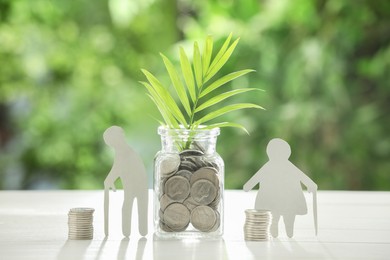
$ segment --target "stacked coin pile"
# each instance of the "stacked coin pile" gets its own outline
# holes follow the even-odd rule
[[[270,211],[266,210],[261,210],[249,209],[245,211],[246,217],[246,221],[244,227],[244,234],[245,240],[250,241],[265,241],[269,240],[270,236],[270,225],[272,220],[272,216]]]
[[[71,208],[68,214],[68,225],[69,229],[68,238],[74,240],[85,240],[92,239],[93,237],[93,215],[94,209],[92,208]]]
[[[198,150],[185,150],[178,154],[169,154],[159,163],[158,168],[160,179],[160,187],[159,191],[160,205],[159,216],[161,229],[167,232],[178,232],[186,230],[191,222],[193,227],[202,232],[209,232],[216,231],[220,225],[220,215],[219,208],[221,193],[221,187],[219,177],[219,168],[217,163],[206,157],[202,151]]]

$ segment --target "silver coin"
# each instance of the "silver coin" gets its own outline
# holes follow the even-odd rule
[[[190,192],[191,196],[195,202],[201,205],[207,205],[211,203],[216,197],[217,193],[217,189],[213,184],[213,183],[208,180],[204,179],[200,179],[193,183],[191,187],[191,191]]]
[[[245,240],[248,241],[259,241],[257,242],[264,241],[269,241],[269,238],[257,238],[245,237]]]
[[[93,221],[92,217],[91,219],[82,219],[72,218],[68,218],[69,223],[70,222],[79,223],[89,223],[93,222]]]
[[[71,208],[69,212],[70,213],[82,214],[84,213],[91,214],[96,210],[93,208],[79,207],[81,208]]]
[[[171,229],[175,231],[181,231],[185,229],[188,225],[190,221],[190,212],[187,208],[187,207],[180,203],[174,203],[172,204],[171,204],[165,209],[164,214],[164,223]]]
[[[191,162],[194,166],[195,164],[195,168],[196,170],[202,167],[203,167],[203,166],[202,162],[200,158],[196,156],[192,156],[194,157],[187,157],[186,156],[185,161]]]
[[[160,199],[162,195],[165,194],[165,185],[166,181],[170,178],[166,177],[162,177],[164,178],[160,178],[159,185],[159,197]]]
[[[208,206],[212,207],[214,210],[218,209],[219,204],[221,199],[220,189],[217,189],[217,194],[215,198]]]
[[[190,161],[181,161],[179,168],[179,170],[186,170],[191,172],[196,171],[197,167],[195,164]]]
[[[253,209],[246,209],[245,212],[246,214],[251,215],[271,215],[271,211],[267,210]]]
[[[93,236],[82,237],[78,237],[68,236],[68,239],[73,240],[92,240],[93,238]]]
[[[84,216],[93,216],[93,211],[84,211],[86,212],[80,211],[74,211],[70,210],[68,213],[68,215]]]
[[[209,231],[209,232],[213,232],[217,230],[218,230],[218,229],[220,226],[221,221],[219,212],[217,211],[215,211],[216,215],[216,221],[214,225]]]
[[[191,212],[195,207],[199,206],[199,203],[196,203],[190,195],[186,200],[185,199],[183,203]]]
[[[191,171],[185,170],[180,170],[174,175],[179,176],[181,176],[185,178],[186,178],[189,182],[192,174],[192,172]]]
[[[166,232],[172,232],[174,231],[162,221],[160,219],[159,225],[161,229],[162,230]]]
[[[208,167],[205,167],[201,168],[192,174],[190,182],[191,186],[192,185],[197,181],[201,179],[205,179],[210,181],[211,182],[218,188],[219,186],[219,179],[217,173],[218,173],[216,169]]]
[[[68,216],[68,220],[81,221],[91,221],[91,222],[93,221],[93,217],[86,218],[80,217],[76,217]]]
[[[160,173],[162,176],[166,176],[167,177],[172,175],[178,170],[180,163],[180,156],[177,154],[168,154],[160,163],[159,167]]]
[[[159,202],[160,202],[160,209],[161,211],[165,211],[166,207],[175,202],[175,201],[170,198],[167,194],[164,194],[161,198]]]
[[[71,230],[70,229],[69,234],[75,235],[79,235],[82,236],[91,235],[93,232],[93,230],[89,231],[77,231]]]
[[[162,221],[164,221],[164,214],[162,210],[160,208],[159,213],[159,219]]]
[[[79,225],[92,225],[93,223],[93,221],[91,220],[86,221],[84,220],[85,221],[80,221],[68,220],[68,224]]]
[[[208,161],[203,158],[203,157],[200,157],[196,158],[196,163],[195,163],[199,169],[204,167],[208,167],[210,165],[206,162]]]
[[[214,226],[217,220],[217,216],[214,210],[211,208],[207,206],[199,206],[192,210],[191,215],[191,222],[194,227],[195,228],[199,230],[199,231],[206,232],[210,231]]]
[[[172,200],[177,201],[184,201],[188,196],[190,192],[190,185],[189,181],[185,178],[181,176],[173,176],[166,181],[165,185],[165,189],[166,193]]]
[[[256,232],[246,231],[243,233],[247,236],[255,237],[260,238],[267,237],[269,236],[269,232]]]
[[[199,151],[205,152],[205,150],[201,142],[195,141],[192,143],[192,146],[197,150],[201,150]]]
[[[203,152],[199,150],[183,150],[180,154],[181,157],[197,156],[201,156],[204,155],[204,152]]]
[[[246,222],[244,226],[244,227],[253,228],[253,229],[258,228],[258,229],[261,228],[265,229],[265,228],[269,227],[269,225],[265,223],[266,224],[259,224],[253,225],[255,224],[250,224]]]
[[[90,229],[94,227],[91,225],[80,225],[68,224],[69,229],[70,228],[85,229]]]
[[[78,236],[68,235],[68,239],[73,240],[91,240],[93,239],[93,235],[83,236]]]
[[[257,223],[268,223],[271,221],[269,220],[273,220],[271,218],[265,219],[260,219],[250,218],[246,218],[247,223],[248,222]]]

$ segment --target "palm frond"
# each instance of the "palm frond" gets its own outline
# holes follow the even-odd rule
[[[164,63],[177,94],[184,108],[188,115],[192,114],[191,113],[191,110],[189,101],[187,96],[186,89],[182,83],[177,72],[175,68],[171,62],[167,57],[160,53],[163,59]]]
[[[250,88],[245,88],[243,89],[238,89],[226,92],[216,96],[203,103],[203,104],[199,106],[195,109],[195,113],[196,113],[202,110],[219,103],[227,98],[243,93],[250,91],[253,91],[258,90],[260,89]]]
[[[187,87],[187,88],[189,91],[190,96],[193,102],[195,102],[196,98],[196,92],[195,87],[194,78],[192,70],[191,65],[187,56],[183,48],[181,46],[180,48],[180,59],[181,67],[184,79],[186,83]]]
[[[180,101],[178,104],[168,90],[153,74],[146,70],[141,70],[149,82],[140,82],[148,91],[148,96],[156,106],[167,126],[171,128],[179,128],[181,125],[189,129],[195,129],[208,122],[227,113],[242,109],[252,108],[259,109],[265,109],[258,105],[250,103],[242,103],[227,105],[215,110],[201,116],[197,113],[206,109],[210,109],[213,105],[219,104],[229,98],[251,91],[260,90],[255,88],[244,88],[223,92],[217,95],[211,93],[235,79],[254,71],[251,69],[246,69],[233,72],[213,81],[212,78],[217,74],[230,58],[240,40],[238,39],[232,42],[232,34],[230,34],[224,42],[213,59],[213,40],[211,36],[207,36],[201,53],[198,43],[194,41],[193,52],[193,62],[191,63],[187,55],[181,46],[179,51],[181,75],[173,64],[165,55],[161,54],[165,67],[168,73],[174,89]],[[231,122],[218,122],[205,126],[201,126],[204,130],[217,127],[232,127],[239,128],[246,132],[248,131],[241,125]],[[186,117],[181,111],[185,111]]]
[[[200,125],[209,121],[215,118],[223,115],[227,113],[241,109],[247,108],[251,108],[264,109],[264,108],[258,105],[249,103],[237,103],[239,104],[234,104],[223,107],[215,111],[211,112],[195,122],[195,124]]]

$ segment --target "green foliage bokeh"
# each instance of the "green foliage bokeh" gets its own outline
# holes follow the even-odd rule
[[[0,189],[15,189],[61,188],[66,189],[100,189],[112,162],[112,151],[103,143],[102,134],[107,127],[114,124],[122,126],[126,131],[130,145],[142,155],[151,179],[154,154],[160,149],[160,140],[156,133],[158,112],[146,96],[145,89],[137,82],[144,79],[140,70],[144,67],[169,83],[159,51],[177,61],[177,45],[190,49],[194,40],[201,42],[208,34],[213,35],[216,44],[221,44],[230,32],[242,39],[230,61],[223,70],[223,74],[245,68],[252,68],[257,71],[234,82],[226,89],[248,87],[265,89],[265,93],[245,95],[239,99],[264,106],[268,111],[238,111],[227,116],[227,120],[241,123],[251,132],[249,136],[236,129],[224,129],[218,140],[218,151],[226,161],[226,188],[239,188],[268,160],[264,150],[269,140],[277,136],[288,141],[292,149],[291,160],[317,183],[320,189],[377,190],[390,190],[390,29],[390,3],[384,0],[372,1],[323,0],[319,1],[300,0],[294,1],[223,0],[175,1],[148,0],[68,1],[61,0],[13,1],[0,1]]]

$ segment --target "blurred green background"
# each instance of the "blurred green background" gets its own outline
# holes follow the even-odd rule
[[[159,114],[138,81],[144,80],[139,68],[145,68],[168,82],[159,51],[177,61],[178,44],[190,49],[194,40],[200,41],[202,49],[204,36],[211,34],[219,47],[230,32],[241,39],[233,57],[223,70],[224,74],[244,68],[252,68],[256,71],[229,85],[224,89],[249,86],[263,89],[267,91],[247,95],[242,99],[265,106],[266,111],[248,110],[234,112],[224,118],[245,125],[250,132],[249,136],[237,129],[224,129],[218,140],[218,150],[226,164],[225,188],[239,188],[268,160],[264,149],[271,138],[280,137],[289,142],[293,151],[291,160],[317,183],[321,189],[372,190],[390,190],[390,0],[367,1],[331,0],[260,0],[116,0],[98,1],[34,0],[0,1],[0,189],[100,189],[112,163],[113,153],[103,142],[102,133],[111,125],[121,125],[126,131],[129,144],[143,157],[152,181],[152,167],[154,155],[160,148],[160,139],[157,132]]]

